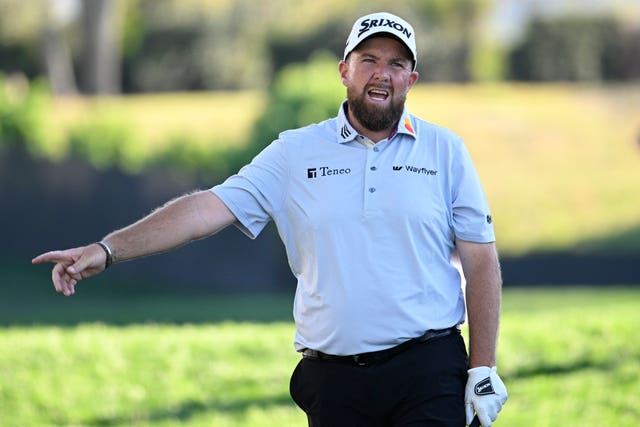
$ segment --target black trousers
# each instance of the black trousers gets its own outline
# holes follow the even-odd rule
[[[364,366],[336,361],[303,358],[293,372],[290,383],[291,396],[296,403],[307,415],[310,427],[465,427],[464,394],[467,375],[468,358],[463,338],[459,333],[447,336],[415,345],[383,363]]]

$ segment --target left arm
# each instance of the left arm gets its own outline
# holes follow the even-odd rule
[[[475,412],[482,427],[490,427],[497,417],[508,397],[505,385],[497,374],[496,361],[496,350],[499,324],[502,282],[497,252],[494,243],[474,243],[456,239],[456,243],[466,283],[466,294],[469,330],[469,366],[467,384],[465,388],[465,413],[467,425],[471,425]]]
[[[475,243],[456,239],[456,244],[466,282],[466,299],[469,328],[469,360],[470,368],[481,366],[496,366],[496,352],[500,313],[502,280],[496,247],[494,243]]]

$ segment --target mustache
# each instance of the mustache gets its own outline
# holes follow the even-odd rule
[[[375,84],[370,84],[366,86],[365,87],[365,92],[367,92],[373,89],[377,89],[384,90],[390,93],[391,95],[393,92],[393,87],[390,85],[383,84],[379,83]]]

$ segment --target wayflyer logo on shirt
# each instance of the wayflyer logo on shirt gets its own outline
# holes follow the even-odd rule
[[[413,173],[421,175],[436,176],[439,171],[424,167],[420,167],[409,165],[394,165],[393,168],[394,171],[404,171]]]

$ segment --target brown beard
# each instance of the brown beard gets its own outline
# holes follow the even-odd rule
[[[404,104],[407,97],[403,97],[395,102],[392,101],[389,106],[382,107],[370,104],[365,101],[366,91],[359,95],[354,94],[351,88],[347,88],[347,100],[349,110],[363,127],[371,131],[377,132],[392,128],[399,120],[404,110]]]

